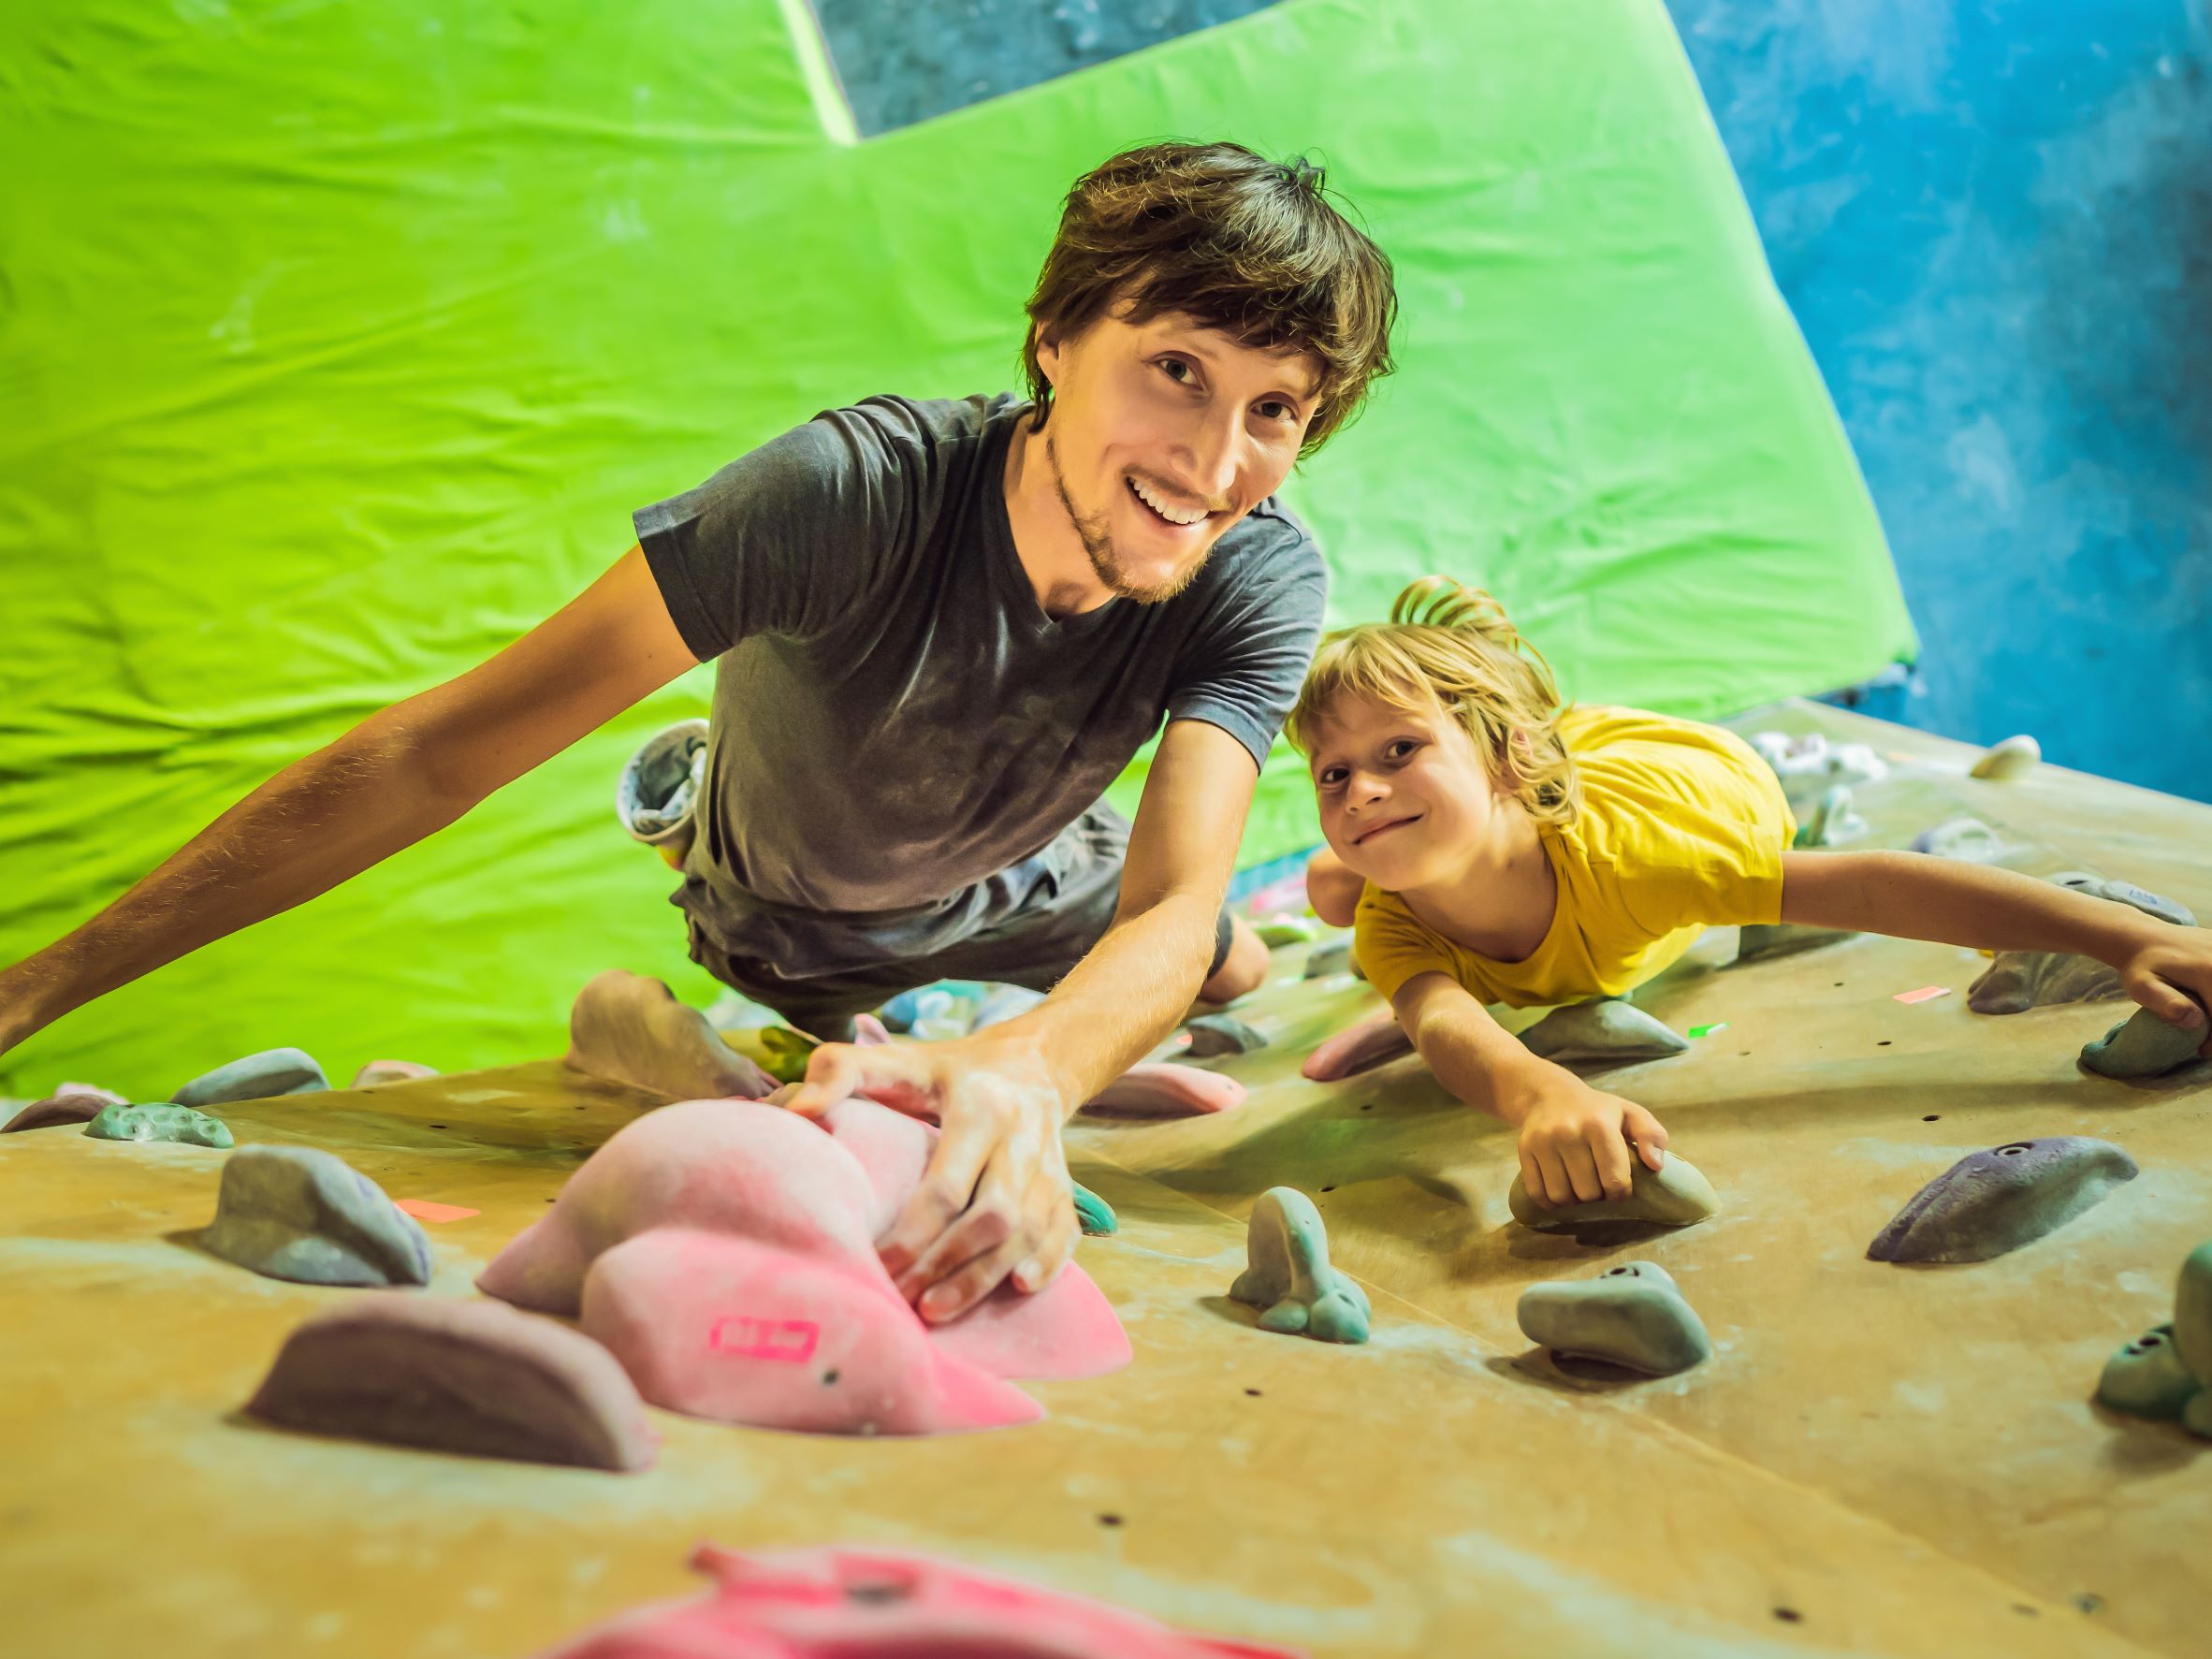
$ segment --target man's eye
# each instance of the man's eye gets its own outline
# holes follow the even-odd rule
[[[1293,422],[1296,418],[1295,411],[1287,403],[1274,400],[1262,401],[1259,408],[1262,417],[1270,421]]]
[[[1180,383],[1187,382],[1191,373],[1191,367],[1186,361],[1177,358],[1165,358],[1160,361],[1160,366],[1170,378]]]

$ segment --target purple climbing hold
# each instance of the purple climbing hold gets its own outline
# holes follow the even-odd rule
[[[2107,1142],[2084,1137],[2061,1136],[2013,1142],[1972,1154],[1921,1189],[1868,1247],[1869,1259],[1897,1262],[1972,1262],[2001,1256],[2057,1230],[2105,1198],[2113,1187],[2136,1176],[2139,1168],[2124,1150]]]

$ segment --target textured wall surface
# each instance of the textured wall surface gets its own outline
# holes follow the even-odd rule
[[[2161,789],[2212,799],[2212,24],[2197,0],[1670,0],[1671,9],[1761,230],[1774,274],[1828,383],[1882,517],[1923,644],[1921,694],[1904,711],[1913,723],[1979,741],[2031,730],[2053,759]]]

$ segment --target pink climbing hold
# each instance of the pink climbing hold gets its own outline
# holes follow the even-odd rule
[[[1247,1092],[1244,1085],[1220,1072],[1168,1062],[1136,1064],[1086,1102],[1083,1111],[1102,1115],[1151,1117],[1203,1115],[1230,1110],[1243,1103]]]
[[[1310,1054],[1302,1068],[1302,1074],[1310,1081],[1331,1082],[1348,1077],[1415,1051],[1413,1043],[1392,1015],[1387,1012],[1345,1029],[1325,1041]]]
[[[0,1133],[9,1133],[62,1125],[88,1123],[108,1106],[127,1104],[125,1098],[104,1088],[86,1084],[64,1082],[54,1094],[24,1106],[0,1128]]]
[[[544,1655],[540,1659],[959,1659],[985,1654],[994,1659],[1302,1659],[1297,1650],[1186,1633],[1129,1609],[924,1556],[892,1550],[835,1548],[749,1554],[705,1544],[692,1552],[691,1566],[714,1578],[715,1589],[701,1596],[639,1608]]]
[[[924,1433],[1033,1421],[1042,1410],[1004,1377],[1092,1377],[1127,1364],[1131,1350],[1116,1316],[1086,1274],[1071,1266],[1034,1295],[1003,1285],[973,1311],[948,1325],[924,1324],[886,1274],[873,1244],[920,1182],[935,1142],[935,1128],[866,1100],[845,1099],[819,1124],[765,1103],[712,1099],[662,1107],[618,1130],[567,1184],[549,1213],[513,1241],[477,1280],[484,1292],[541,1312],[580,1314],[582,1329],[616,1353],[648,1402],[713,1419],[809,1432]]]

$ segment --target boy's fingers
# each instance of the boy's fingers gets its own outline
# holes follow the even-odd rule
[[[1520,1152],[1522,1185],[1526,1193],[1538,1207],[1550,1209],[1550,1201],[1545,1186],[1545,1176],[1538,1158],[1531,1148],[1522,1145]]]
[[[1628,1143],[1622,1134],[1605,1126],[1596,1126],[1592,1129],[1587,1145],[1594,1163],[1603,1196],[1616,1200],[1626,1198],[1632,1190],[1630,1152]]]
[[[1560,1155],[1556,1149],[1546,1147],[1536,1154],[1541,1181],[1541,1190],[1545,1193],[1548,1207],[1556,1207],[1575,1202],[1573,1187]]]
[[[1654,1171],[1663,1168],[1668,1135],[1663,1125],[1646,1109],[1632,1103],[1623,1112],[1623,1129],[1629,1140],[1634,1141],[1644,1164]]]
[[[1595,1202],[1606,1195],[1594,1155],[1587,1142],[1576,1141],[1564,1149],[1562,1157],[1574,1201]]]

